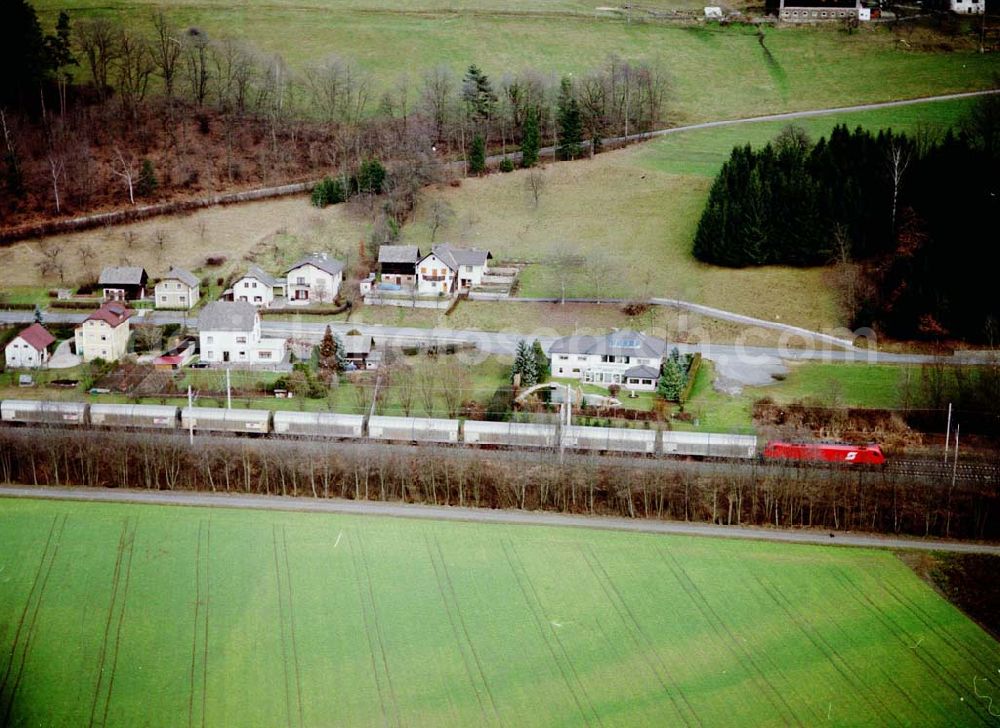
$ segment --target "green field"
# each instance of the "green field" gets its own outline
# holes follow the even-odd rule
[[[609,54],[658,63],[673,81],[668,114],[673,121],[706,120],[926,95],[986,87],[999,62],[989,54],[976,53],[971,40],[948,37],[947,42],[961,50],[941,52],[940,38],[909,34],[896,35],[884,28],[868,27],[851,36],[834,27],[766,29],[766,44],[775,62],[769,63],[753,27],[682,27],[654,22],[625,23],[621,16],[575,0],[559,0],[542,4],[513,0],[487,4],[479,0],[426,0],[422,2],[391,3],[386,0],[293,1],[222,3],[115,0],[98,5],[62,0],[39,0],[35,4],[46,28],[63,8],[77,18],[102,15],[149,27],[151,12],[160,4],[179,27],[199,27],[211,37],[233,37],[251,41],[265,52],[282,54],[296,72],[332,53],[353,60],[375,77],[379,87],[371,94],[372,104],[401,77],[408,74],[414,98],[421,73],[441,63],[459,72],[475,62],[498,81],[505,73],[534,68],[546,74],[583,74],[601,64]],[[660,0],[652,6],[691,8],[691,0]]]
[[[880,723],[931,726],[996,724],[973,689],[990,692],[1000,647],[888,552],[522,526],[480,525],[348,516],[4,500],[0,504],[4,548],[0,554],[0,633],[3,722],[12,725],[583,725],[867,725]]]

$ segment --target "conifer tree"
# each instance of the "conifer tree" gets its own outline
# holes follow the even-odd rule
[[[534,353],[523,338],[518,342],[515,354],[515,360],[511,370],[511,381],[513,384],[516,375],[520,374],[520,387],[528,387],[532,386],[538,382],[538,375]]]
[[[486,171],[486,157],[485,142],[481,134],[476,134],[471,143],[468,159],[469,173],[479,175]]]
[[[658,382],[657,389],[657,394],[662,398],[668,401],[679,401],[684,385],[684,374],[678,361],[670,358],[665,364]]]
[[[564,160],[574,159],[580,156],[582,152],[582,115],[569,78],[565,76],[561,83],[558,105],[559,145],[557,149],[558,158]]]
[[[539,114],[538,109],[533,107],[527,113],[524,124],[521,149],[522,153],[522,167],[529,168],[537,165],[540,145]]]
[[[536,339],[532,345],[532,352],[534,357],[537,377],[537,382],[542,382],[548,379],[551,375],[549,360],[544,351],[540,342]]]

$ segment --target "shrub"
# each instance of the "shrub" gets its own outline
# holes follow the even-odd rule
[[[311,201],[314,206],[322,208],[332,204],[338,204],[344,202],[347,198],[347,194],[342,180],[325,177],[313,189],[311,195]]]
[[[499,165],[499,170],[503,173],[508,173],[514,171],[515,165],[513,161],[509,157],[504,157],[501,161]]]

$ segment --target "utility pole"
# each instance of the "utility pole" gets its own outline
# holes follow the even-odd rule
[[[952,403],[949,403],[947,420],[946,435],[946,439],[944,449],[944,463],[947,464],[949,447],[950,441],[950,427],[952,415]]]
[[[954,488],[957,475],[957,465],[959,442],[959,437],[960,425],[956,425],[955,450],[953,458],[953,468],[951,484],[951,488]]]
[[[231,380],[230,373],[231,371],[228,367],[226,370],[226,379],[227,401],[227,409],[231,409]]]
[[[192,396],[192,390],[190,384],[188,387],[188,408],[189,430],[189,445],[193,446],[194,442],[194,418]]]

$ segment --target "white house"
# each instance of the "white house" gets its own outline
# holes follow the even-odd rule
[[[629,330],[620,330],[602,337],[586,336],[576,336],[564,337],[554,342],[549,352],[552,376],[558,378],[571,378],[602,386],[617,384],[627,389],[650,391],[655,390],[667,348],[666,341]]]
[[[985,0],[950,0],[950,8],[952,12],[963,14],[981,14],[985,12]]]
[[[120,302],[106,302],[74,329],[76,354],[82,357],[84,362],[89,362],[99,358],[108,361],[116,361],[127,353],[130,334],[130,318],[133,312]]]
[[[14,337],[5,347],[5,358],[7,368],[39,368],[45,366],[49,359],[49,346],[56,340],[40,323],[34,323]]]
[[[417,262],[417,292],[426,294],[439,293],[449,294],[456,290],[466,290],[480,283],[483,276],[487,271],[488,261],[492,256],[489,251],[472,248],[456,248],[446,244],[433,246],[431,252]]]
[[[331,302],[336,298],[343,279],[344,264],[323,254],[308,256],[297,262],[286,271],[286,295],[290,303]]]
[[[261,319],[256,307],[252,303],[244,301],[221,301],[210,303],[203,308],[198,318],[200,359],[212,363],[276,364],[283,361],[286,353],[286,342],[282,338],[261,338]]]
[[[196,305],[200,297],[200,283],[198,278],[188,271],[173,266],[168,273],[155,284],[155,309],[170,309],[189,310]]]
[[[232,289],[232,301],[237,302],[249,302],[258,307],[269,307],[276,296],[285,296],[285,282],[266,273],[257,266],[251,266],[246,274],[234,282]]]

